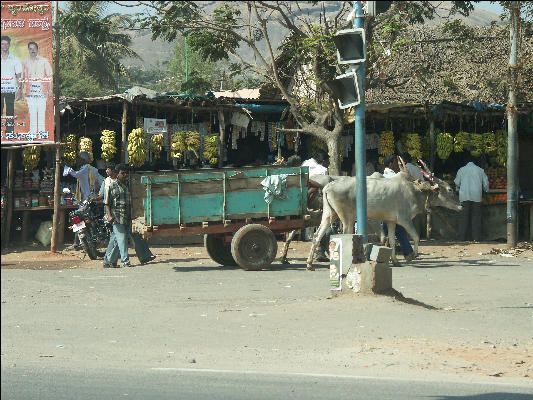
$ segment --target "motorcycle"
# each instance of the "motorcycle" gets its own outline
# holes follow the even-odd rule
[[[99,251],[98,248],[105,247],[110,237],[111,225],[104,219],[104,209],[103,204],[91,199],[86,199],[78,209],[69,213],[69,220],[71,223],[70,229],[75,233],[77,233],[82,247],[86,254],[93,260],[99,257],[103,257],[104,253]]]

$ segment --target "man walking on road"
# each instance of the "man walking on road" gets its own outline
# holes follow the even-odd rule
[[[119,253],[123,267],[133,267],[129,260],[128,247],[129,238],[132,241],[141,265],[156,259],[150,250],[145,240],[139,234],[131,232],[131,224],[130,193],[127,185],[129,170],[124,164],[118,164],[115,168],[116,180],[112,182],[108,190],[104,192],[104,201],[106,212],[106,219],[113,224],[113,231],[110,238],[109,243],[104,260],[104,268],[116,267]]]
[[[466,234],[469,223],[471,221],[472,240],[476,241],[480,241],[481,223],[481,209],[482,191],[488,191],[489,187],[488,178],[483,169],[477,166],[472,158],[469,162],[458,171],[454,182],[459,189],[459,200],[463,208],[459,223],[459,228],[457,240],[462,241],[466,240]]]

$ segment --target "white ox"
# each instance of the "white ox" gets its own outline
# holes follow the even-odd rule
[[[387,221],[389,242],[392,249],[392,260],[395,265],[399,265],[395,252],[395,230],[397,224],[403,226],[414,241],[414,252],[416,257],[418,253],[419,236],[412,222],[413,218],[418,214],[424,213],[428,206],[441,206],[457,211],[461,211],[461,206],[455,197],[453,190],[450,185],[438,178],[434,178],[436,183],[432,186],[429,182],[415,183],[407,172],[401,172],[387,179],[377,172],[367,178],[367,219]],[[340,219],[343,226],[343,234],[353,234],[356,218],[356,177],[344,177],[326,185],[323,190],[323,210],[321,223],[314,237],[307,261],[307,269],[312,270],[312,262],[315,249],[322,238],[326,230],[335,220]]]

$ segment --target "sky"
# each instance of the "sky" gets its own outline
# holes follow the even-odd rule
[[[126,7],[113,3],[108,6],[109,13],[127,13],[144,12],[146,7],[142,6],[132,7]],[[474,4],[474,8],[478,8],[495,13],[495,14],[500,15],[503,9],[499,4],[488,1],[481,1]],[[64,8],[66,1],[59,1],[60,8]],[[122,4],[133,3],[137,3],[134,1],[118,1]]]

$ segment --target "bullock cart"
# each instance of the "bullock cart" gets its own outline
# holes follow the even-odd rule
[[[142,216],[135,221],[134,228],[146,238],[158,236],[181,236],[195,234],[204,234],[204,245],[210,257],[216,262],[222,265],[238,265],[246,270],[259,270],[271,264],[277,253],[277,240],[275,234],[318,225],[320,221],[320,215],[314,215],[307,211],[308,167],[285,167],[267,166],[263,167],[209,169],[176,171],[165,174],[147,174],[139,177],[144,190],[142,198],[133,201],[134,214],[142,207]],[[265,199],[265,190],[261,182],[267,178],[274,184],[280,180],[286,180],[286,184],[281,197],[274,197],[269,204]]]

